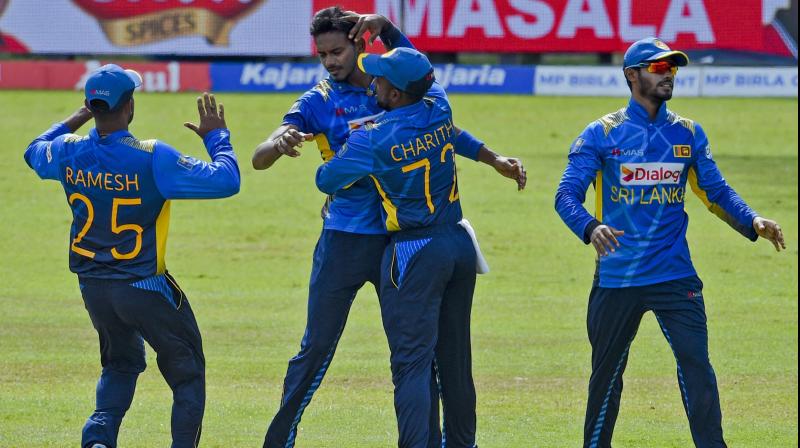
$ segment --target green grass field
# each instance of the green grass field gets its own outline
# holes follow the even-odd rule
[[[456,124],[470,130],[498,152],[523,158],[529,173],[528,189],[521,193],[487,167],[459,159],[460,191],[465,214],[475,226],[493,272],[479,278],[473,310],[474,373],[478,392],[479,445],[486,448],[579,447],[591,353],[585,330],[586,303],[594,265],[594,252],[571,234],[553,210],[553,198],[570,143],[588,122],[625,104],[624,99],[475,96],[452,96]],[[259,446],[279,399],[287,360],[296,353],[304,329],[307,287],[312,251],[320,230],[319,209],[324,197],[314,186],[313,173],[320,161],[315,145],[307,145],[301,158],[280,160],[270,171],[256,172],[249,165],[253,148],[276,126],[296,95],[221,95],[243,174],[242,192],[230,200],[174,202],[167,264],[189,296],[204,336],[208,393],[202,445],[206,447]],[[688,193],[689,239],[695,264],[705,284],[711,358],[719,381],[726,438],[732,448],[798,447],[798,276],[798,104],[796,99],[676,99],[670,103],[675,111],[702,123],[713,145],[715,158],[729,181],[755,209],[781,223],[790,249],[779,254],[765,241],[750,243],[706,210],[695,196]],[[81,104],[80,92],[0,92],[4,113],[0,131],[6,139],[0,150],[2,280],[0,284],[0,446],[77,447],[83,422],[93,409],[95,383],[100,370],[97,337],[86,314],[75,279],[67,267],[69,212],[60,184],[40,182],[21,157],[30,140]],[[356,300],[332,366],[300,423],[297,447],[389,447],[397,445],[387,348],[373,289],[365,286]],[[676,380],[675,361],[651,313],[645,317],[631,351],[621,409],[614,437],[616,447],[688,447],[691,439]],[[171,395],[148,350],[149,367],[139,380],[136,397],[120,433],[121,447],[168,446]],[[205,157],[201,142],[181,122],[196,119],[194,95],[138,95],[132,132],[140,138],[161,138],[187,153]]]

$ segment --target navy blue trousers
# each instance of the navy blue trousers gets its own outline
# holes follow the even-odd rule
[[[676,358],[679,388],[695,445],[699,448],[726,448],[722,433],[720,405],[716,378],[708,356],[708,341],[706,317],[702,293],[703,284],[697,276],[652,285],[621,288],[601,288],[595,283],[590,294],[587,321],[588,333],[592,348],[592,370],[584,432],[584,448],[610,447],[615,422],[618,414],[623,384],[622,380],[631,344],[636,334],[643,314],[648,311],[653,311],[664,335]]]
[[[442,446],[459,448],[475,446],[475,391],[471,370],[470,317],[476,274],[476,255],[468,234],[460,226],[452,225],[398,232],[394,235],[383,257],[380,301],[383,321],[391,352],[391,366],[400,448],[429,448],[438,428],[430,425],[432,416],[438,406],[435,394],[431,394],[432,364],[439,379],[444,414]]]
[[[158,367],[173,393],[171,425],[173,448],[195,448],[199,441],[205,401],[205,363],[200,332],[188,301],[172,277],[166,274],[135,281],[104,280],[84,278],[79,279],[83,300],[92,322],[99,336],[102,371],[96,390],[96,408],[85,424],[82,434],[82,447],[88,447],[97,442],[112,448],[116,447],[119,427],[133,399],[137,377],[146,368],[144,340],[156,351]]]
[[[367,282],[372,282],[378,292],[380,277],[380,261],[388,240],[387,236],[356,234],[332,230],[323,230],[315,249],[309,288],[307,322],[299,353],[290,360],[285,378],[280,407],[268,428],[264,444],[264,448],[290,448],[294,446],[298,425],[305,409],[321,382],[330,364],[347,319],[353,301],[359,289]]]

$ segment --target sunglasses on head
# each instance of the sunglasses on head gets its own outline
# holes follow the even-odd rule
[[[666,61],[643,62],[638,65],[638,67],[646,68],[649,73],[662,74],[666,74],[667,72],[671,72],[673,76],[677,74],[678,68],[675,64],[670,61],[664,60]]]

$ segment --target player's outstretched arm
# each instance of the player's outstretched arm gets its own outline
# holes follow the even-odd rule
[[[515,180],[519,191],[525,188],[527,180],[527,173],[521,160],[517,158],[511,158],[500,155],[488,148],[484,143],[473,136],[465,130],[456,127],[456,137],[454,141],[455,153],[460,155],[486,164],[495,168],[497,172],[505,177]]]
[[[302,147],[303,142],[313,140],[313,134],[300,132],[296,125],[286,124],[279,127],[264,141],[257,146],[252,157],[252,164],[254,169],[259,170],[263,170],[272,166],[277,159],[284,155],[291,157],[297,157],[301,154],[296,148]]]
[[[521,160],[517,158],[511,158],[500,155],[496,153],[483,144],[478,154],[478,160],[492,167],[500,174],[505,177],[515,180],[519,191],[521,191],[525,188],[527,180],[527,173]]]
[[[786,250],[786,246],[781,228],[776,221],[769,219],[760,217],[756,217],[753,221],[753,227],[758,235],[770,241],[778,252],[782,249]]]
[[[211,159],[210,163],[182,154],[170,146],[162,142],[157,142],[153,154],[153,172],[157,188],[165,199],[207,199],[229,197],[239,192],[241,182],[237,159],[230,141],[230,133],[226,127],[223,104],[217,104],[213,94],[204,93],[203,97],[198,97],[197,102],[200,125],[188,122],[183,124],[202,138],[207,151]]]

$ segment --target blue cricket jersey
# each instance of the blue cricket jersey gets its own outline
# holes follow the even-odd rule
[[[599,281],[601,287],[623,287],[647,285],[695,275],[686,238],[688,219],[684,206],[687,182],[709,209],[742,234],[753,241],[758,237],[751,223],[757,215],[725,181],[713,160],[707,137],[699,124],[675,114],[662,105],[655,120],[651,122],[645,109],[631,98],[628,106],[591,123],[571,146],[568,164],[557,190],[555,206],[560,216],[573,232],[585,242],[590,242],[587,227],[596,220],[625,232],[618,240],[620,244],[616,251],[599,259]],[[588,185],[594,181],[597,196],[595,217],[591,216],[582,205]]]
[[[240,178],[236,157],[231,146],[228,129],[214,129],[205,136],[204,143],[212,159],[209,163],[181,154],[169,145],[157,140],[138,140],[125,129],[102,137],[92,128],[87,136],[72,135],[65,124],[58,122],[28,145],[24,156],[27,163],[41,178],[61,181],[73,216],[70,237],[70,270],[80,276],[105,279],[138,279],[165,273],[166,244],[169,222],[170,199],[195,199],[227,197],[239,192]]]
[[[369,175],[382,200],[384,225],[388,232],[450,223],[454,224],[462,219],[456,173],[454,140],[457,133],[452,121],[452,113],[445,92],[438,84],[434,85],[422,101],[386,112],[376,122],[355,130],[348,139],[345,147],[328,162],[319,167],[316,178],[317,188],[326,193],[334,192]]]
[[[369,94],[366,89],[357,87],[345,82],[337,82],[330,77],[318,84],[299,98],[284,117],[283,124],[296,126],[300,131],[313,134],[324,161],[328,162],[341,151],[351,132],[365,124],[376,122],[384,111],[377,104],[375,97]],[[364,234],[382,234],[386,232],[381,217],[381,201],[371,180],[364,178],[344,185],[338,190],[327,191],[332,199],[325,215],[323,228],[327,229]],[[380,36],[387,49],[402,47],[414,48],[410,41],[395,27]],[[458,147],[455,152],[474,161],[478,158],[477,152]]]
[[[339,152],[352,131],[364,124],[376,120],[383,111],[377,104],[374,96],[368,95],[366,89],[354,86],[346,82],[337,82],[329,77],[301,96],[294,104],[283,119],[283,125],[295,125],[300,131],[313,134],[324,161],[329,161]],[[361,234],[385,234],[380,218],[380,203],[374,187],[369,180],[360,180],[347,188],[329,193],[332,197],[324,218],[323,228]]]

